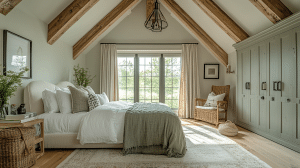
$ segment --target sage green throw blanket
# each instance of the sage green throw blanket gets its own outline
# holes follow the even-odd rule
[[[140,153],[145,154],[166,155],[169,157],[174,157],[179,158],[184,156],[186,152],[186,143],[185,136],[182,129],[181,122],[177,115],[167,106],[163,104],[159,103],[135,103],[132,107],[128,109],[125,115],[124,136],[124,144],[123,153],[124,155],[129,154]]]

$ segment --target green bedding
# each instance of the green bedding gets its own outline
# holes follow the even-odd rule
[[[166,155],[169,157],[174,157],[179,158],[184,156],[186,152],[186,142],[184,133],[182,128],[180,119],[178,117],[170,108],[163,104],[159,103],[136,103],[130,108],[129,108],[125,115],[124,136],[124,143],[123,154],[145,154]]]

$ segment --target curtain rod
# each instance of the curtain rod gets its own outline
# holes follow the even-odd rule
[[[198,45],[198,43],[99,43],[102,44],[109,44],[124,45],[175,45],[190,44],[194,44]]]

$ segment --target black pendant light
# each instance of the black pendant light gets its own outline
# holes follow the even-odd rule
[[[155,7],[153,11],[149,17],[147,19],[144,25],[145,25],[146,28],[154,32],[160,32],[163,30],[161,29],[166,29],[168,26],[168,24],[164,16],[160,10],[160,5],[156,0],[155,5]]]

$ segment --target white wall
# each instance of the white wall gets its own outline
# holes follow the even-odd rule
[[[10,103],[18,105],[23,102],[23,91],[25,86],[30,82],[34,80],[42,80],[56,84],[61,81],[69,81],[69,78],[72,77],[73,72],[72,68],[79,63],[82,67],[85,66],[85,60],[84,56],[79,57],[76,61],[73,61],[72,56],[72,46],[68,45],[65,43],[59,40],[53,45],[47,44],[47,34],[48,28],[47,24],[37,19],[37,18],[27,14],[15,8],[6,16],[0,14],[0,61],[1,65],[3,61],[3,30],[8,30],[31,40],[33,44],[32,49],[32,68],[33,72],[32,74],[33,78],[29,80],[25,79],[24,78],[22,87],[18,89],[14,96],[10,99]],[[2,71],[2,65],[1,67],[1,73]]]
[[[132,13],[119,24],[106,36],[101,40],[101,43],[193,43],[198,42],[184,27],[174,19],[166,9],[162,5],[161,8],[162,12],[168,21],[169,27],[161,32],[157,33],[154,33],[148,30],[144,27],[144,23],[146,19],[146,1],[142,1],[137,7],[132,10]],[[211,85],[224,85],[225,76],[225,66],[219,63],[203,45],[199,41],[198,50],[198,56],[201,57],[199,65],[201,71],[200,73],[201,81],[199,84],[201,87],[201,97],[206,98],[209,93],[211,89]],[[90,52],[86,54],[86,65],[96,77],[91,85],[96,92],[98,93],[100,89],[99,88],[100,79],[99,75],[100,53],[100,44],[97,44]],[[203,79],[204,67],[204,63],[216,63],[220,64],[220,79],[216,80],[216,79],[211,80]]]
[[[234,122],[235,122],[237,118],[236,117],[236,91],[237,73],[237,67],[236,63],[237,59],[237,55],[236,52],[235,52],[228,54],[229,59],[228,62],[230,66],[231,64],[231,71],[235,71],[235,73],[231,74],[225,74],[225,85],[229,85],[231,86],[230,91],[230,96],[228,112],[228,119]]]

